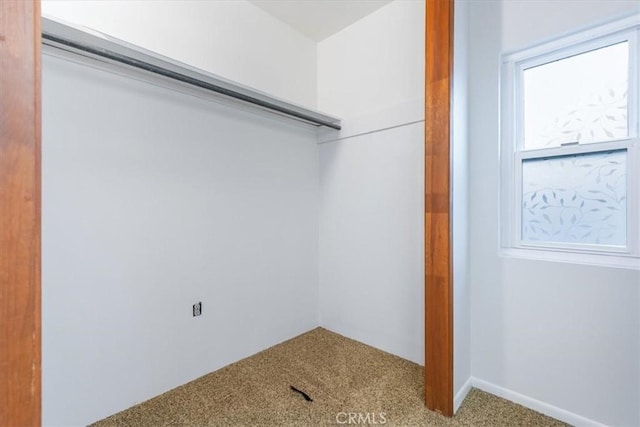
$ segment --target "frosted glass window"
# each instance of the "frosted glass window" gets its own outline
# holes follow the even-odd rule
[[[522,165],[522,240],[532,242],[554,242],[626,246],[627,208],[627,150],[621,150],[523,160]]]
[[[623,42],[527,69],[523,71],[524,149],[535,149],[553,147],[572,142],[589,143],[620,139],[628,136],[628,117],[629,43]]]

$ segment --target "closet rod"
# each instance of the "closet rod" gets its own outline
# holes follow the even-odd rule
[[[342,129],[339,122],[326,120],[267,101],[209,82],[141,60],[101,47],[97,47],[44,31],[42,33],[43,44],[58,48],[62,45],[70,48],[74,51],[80,51],[162,76],[239,100],[248,103],[310,123],[338,130]]]

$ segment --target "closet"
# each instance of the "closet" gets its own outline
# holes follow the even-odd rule
[[[143,397],[148,398],[317,326],[317,217],[319,189],[317,126],[340,128],[338,119],[283,101],[110,38],[43,19],[42,149],[43,347],[43,414],[50,423],[59,420],[79,424],[117,411]],[[63,402],[99,393],[103,399],[90,399],[70,412]],[[192,305],[202,302],[202,316],[192,317]]]

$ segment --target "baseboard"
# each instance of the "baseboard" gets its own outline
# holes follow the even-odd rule
[[[521,394],[486,381],[473,377],[470,380],[472,386],[476,388],[519,404],[528,408],[562,421],[577,427],[607,427],[603,424],[595,421],[527,396]],[[456,394],[456,399],[459,397]]]
[[[467,380],[460,389],[455,395],[454,400],[454,414],[456,413],[472,387],[472,377],[467,379]]]

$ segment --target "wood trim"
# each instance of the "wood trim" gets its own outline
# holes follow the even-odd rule
[[[0,426],[37,426],[41,425],[40,246],[40,93],[41,69],[40,0],[2,0],[0,4],[0,269]]]
[[[425,119],[425,401],[427,408],[447,416],[453,416],[453,296],[452,279],[450,171],[451,134],[450,130],[452,66],[453,60],[453,0],[426,0],[426,40]]]

